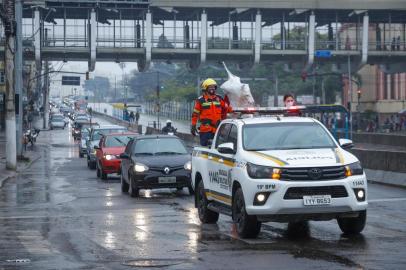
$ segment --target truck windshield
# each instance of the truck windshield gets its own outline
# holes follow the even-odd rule
[[[248,124],[243,127],[243,145],[245,150],[252,151],[279,150],[294,149],[334,148],[337,146],[324,128],[317,123],[297,123],[291,122],[289,123],[277,123],[255,124]]]

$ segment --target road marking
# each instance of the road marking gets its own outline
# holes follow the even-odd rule
[[[18,232],[17,237],[18,238],[20,243],[24,246],[26,250],[32,254],[47,254],[60,253],[58,252],[53,252],[51,247],[51,243],[46,239],[45,239],[39,231],[35,230],[25,230],[23,231],[16,231]]]
[[[384,198],[380,199],[369,199],[368,201],[369,203],[380,202],[391,202],[406,201],[406,198]]]

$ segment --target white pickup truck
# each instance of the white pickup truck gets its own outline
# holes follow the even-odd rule
[[[304,117],[261,116],[246,118],[226,119],[221,124],[210,147],[195,147],[192,154],[192,184],[195,190],[195,202],[201,223],[216,223],[220,213],[232,216],[240,238],[255,238],[259,234],[262,222],[300,222],[308,220],[326,220],[337,219],[340,229],[347,234],[359,234],[363,229],[366,222],[367,196],[367,179],[358,159],[346,150],[352,146],[351,140],[341,139],[337,142],[328,130],[318,121],[312,118]]]

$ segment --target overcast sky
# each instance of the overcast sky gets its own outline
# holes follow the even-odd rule
[[[90,78],[94,78],[96,76],[102,76],[107,77],[112,81],[116,75],[118,79],[122,77],[122,71],[118,63],[112,62],[96,62],[96,66],[95,71],[90,73]],[[59,70],[60,69],[64,71],[84,72],[88,71],[88,62],[70,62],[64,63],[61,68],[62,62],[51,62],[55,70]],[[126,62],[124,72],[127,73],[137,68],[137,64],[134,62]]]

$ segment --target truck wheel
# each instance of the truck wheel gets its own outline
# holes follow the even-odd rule
[[[358,234],[364,229],[366,222],[366,218],[367,214],[366,210],[360,211],[360,212],[358,217],[350,218],[337,218],[337,221],[340,228],[344,234],[350,234],[348,235],[354,234]]]
[[[139,197],[139,189],[135,187],[134,188],[133,179],[132,181],[131,176],[129,176],[129,193],[131,197]]]
[[[234,195],[233,204],[232,206],[233,220],[236,225],[237,231],[240,237],[245,238],[256,238],[261,230],[261,222],[258,221],[256,216],[248,215],[246,212],[244,198],[243,193],[241,188],[238,188]]]
[[[196,195],[198,210],[199,218],[202,223],[215,223],[217,222],[219,217],[219,213],[213,211],[207,208],[208,204],[208,201],[206,196],[205,193],[203,181],[200,181],[198,185]]]
[[[191,185],[188,185],[188,190],[190,195],[194,195],[195,193]]]
[[[121,187],[121,191],[124,193],[129,191],[129,186],[127,182],[126,183],[123,177],[123,174],[120,175]]]

